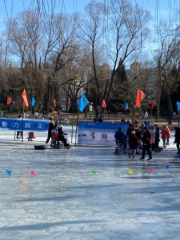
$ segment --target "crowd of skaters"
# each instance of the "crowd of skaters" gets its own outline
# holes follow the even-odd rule
[[[135,120],[134,124],[130,123],[129,121],[125,122],[124,118],[123,120],[122,118],[121,123],[129,123],[129,127],[128,127],[125,135],[120,127],[118,130],[115,134],[115,139],[117,144],[122,147],[124,151],[128,150],[129,159],[130,158],[134,158],[135,154],[139,154],[139,149],[143,150],[142,151],[142,155],[140,159],[140,160],[144,160],[145,159],[146,151],[149,157],[147,160],[151,160],[152,158],[152,152],[161,152],[162,149],[167,147],[168,144],[169,146],[169,139],[172,137],[171,132],[168,126],[169,125],[163,125],[161,131],[159,128],[155,123],[155,125],[151,124],[151,121],[145,121],[141,125]],[[175,138],[174,143],[176,143],[178,154],[180,153],[180,131],[179,127],[175,127]],[[160,138],[162,139],[163,145],[162,147],[159,146]]]
[[[152,160],[152,152],[161,152],[161,150],[169,145],[169,140],[172,136],[171,132],[168,125],[163,125],[161,130],[156,124],[151,124],[151,121],[145,121],[140,125],[138,121],[135,120],[133,124],[128,120],[127,122],[123,118],[120,123],[128,123],[129,125],[125,135],[121,128],[116,131],[115,136],[116,143],[122,147],[124,151],[128,149],[128,154],[130,158],[134,158],[136,154],[140,154],[139,150],[142,149],[142,155],[140,160],[144,160],[146,151],[149,157],[147,160]],[[56,146],[58,149],[61,141],[65,148],[70,148],[66,135],[68,135],[62,131],[62,124],[60,120],[55,122],[51,116],[49,119],[50,120],[49,124],[48,135],[46,142],[47,144],[51,138],[51,146]],[[175,126],[175,138],[174,143],[176,143],[177,148],[178,152],[176,153],[180,154],[180,128]],[[159,146],[160,138],[162,139],[163,145],[162,147]],[[98,120],[98,121],[102,123],[103,119],[101,115]]]

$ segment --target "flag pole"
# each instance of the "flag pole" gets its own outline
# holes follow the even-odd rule
[[[22,121],[22,143],[23,141],[23,124],[24,112],[24,106],[23,104],[23,108]]]
[[[71,136],[71,144],[72,142],[73,136],[73,132],[74,120],[74,112],[73,115],[72,125]]]
[[[87,105],[89,103],[84,95],[85,94],[81,94],[81,101],[79,106],[78,107],[77,122],[76,126],[75,141],[75,146],[77,142],[77,133],[78,129],[79,117],[79,111],[83,112],[84,109]]]
[[[77,133],[78,129],[79,115],[79,107],[78,109],[77,120],[76,127],[75,140],[75,147],[77,143]]]

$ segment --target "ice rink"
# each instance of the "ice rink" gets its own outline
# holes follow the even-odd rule
[[[140,155],[137,155],[135,160],[129,160],[128,155],[113,155],[114,148],[108,147],[78,147],[72,146],[70,150],[64,149],[49,149],[42,151],[34,150],[33,144],[45,142],[47,133],[36,133],[36,139],[32,142],[28,142],[26,138],[22,144],[20,140],[13,141],[14,137],[13,132],[9,131],[0,131],[0,240],[84,240],[180,240],[180,164],[170,164],[169,168],[165,168],[171,159],[172,161],[176,153],[175,145],[172,145],[173,139],[171,139],[171,145],[166,149],[160,153],[153,155],[154,161],[149,162],[145,161],[138,161]],[[63,130],[70,133],[72,128],[68,127]],[[128,173],[129,168],[133,170],[133,175]],[[10,177],[6,172],[6,170],[12,171]],[[150,172],[149,167],[153,167],[154,173]],[[29,173],[30,171],[35,171],[35,176]]]

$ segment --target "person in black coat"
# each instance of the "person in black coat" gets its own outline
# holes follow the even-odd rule
[[[142,149],[141,143],[142,137],[142,132],[139,127],[138,124],[135,128],[135,131],[138,142],[138,145],[136,150],[136,154],[139,154],[138,150],[139,149],[137,148]]]
[[[132,131],[130,136],[129,139],[129,158],[133,157],[134,159],[135,155],[135,152],[138,146],[138,140],[136,134],[136,132],[134,131]]]
[[[126,137],[121,128],[119,128],[118,131],[117,130],[114,136],[115,138],[116,144],[119,144],[121,147],[122,145],[125,151],[125,143]]]
[[[158,151],[159,149],[160,135],[159,127],[157,125],[153,125],[155,126],[155,150]]]
[[[48,136],[46,142],[47,144],[49,142],[50,138],[52,138],[51,132],[53,128],[54,130],[55,124],[52,117],[50,117],[49,120],[50,120],[49,125],[48,132]]]
[[[23,131],[17,131],[17,137],[15,138],[19,138],[17,139],[22,138],[23,134]],[[20,115],[17,117],[22,119],[22,116]]]
[[[101,115],[98,120],[98,121],[102,123],[103,121],[103,119]]]
[[[175,138],[174,143],[176,143],[177,149],[178,150],[177,154],[180,153],[180,128],[179,127],[175,127]]]
[[[144,130],[144,133],[142,139],[143,145],[142,158],[141,156],[140,160],[144,160],[145,158],[145,156],[146,150],[147,152],[149,156],[150,157],[146,160],[151,160],[152,158],[152,154],[151,149],[152,141],[151,134],[147,128],[148,127],[144,127],[143,132]]]
[[[65,148],[70,148],[70,146],[67,142],[67,140],[64,136],[64,135],[68,135],[67,134],[63,132],[62,127],[57,127],[59,139],[59,141],[63,142]]]

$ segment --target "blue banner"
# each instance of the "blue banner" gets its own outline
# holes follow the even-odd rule
[[[121,127],[123,132],[126,134],[127,129],[129,125],[128,123],[109,123],[89,122],[85,122],[81,121],[80,123],[79,121],[78,136],[78,142],[79,144],[96,145],[101,145],[114,146],[115,144],[115,140],[114,136],[116,131]]]
[[[16,119],[0,118],[0,130],[4,129],[5,130],[10,130],[27,131],[47,131],[49,126],[49,120],[29,119],[19,119],[21,118]]]

